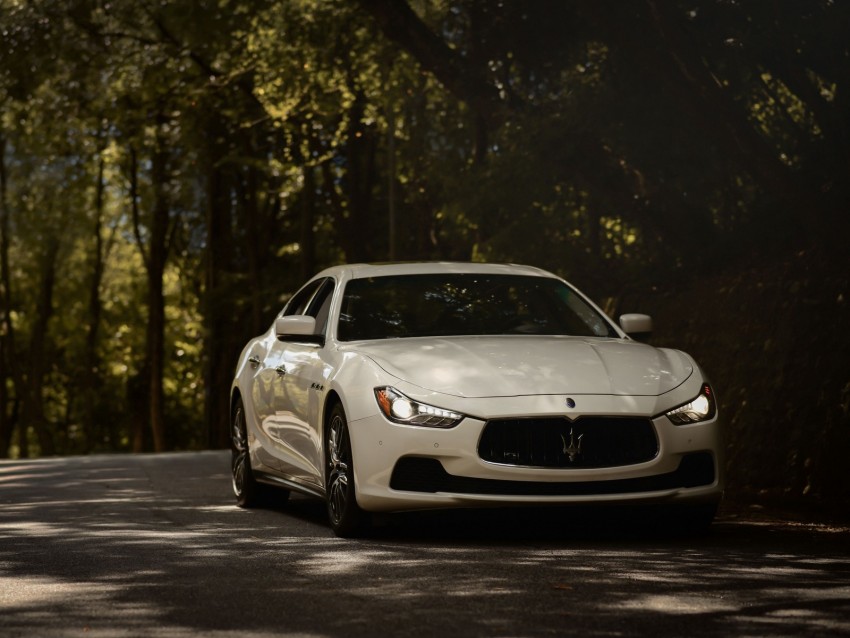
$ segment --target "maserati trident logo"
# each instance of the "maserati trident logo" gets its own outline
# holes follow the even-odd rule
[[[575,400],[571,398],[567,398],[566,400],[566,404],[568,408],[573,408],[577,405],[576,404]]]
[[[583,434],[575,437],[573,428],[570,429],[570,439],[568,444],[564,435],[561,435],[562,441],[564,445],[563,452],[568,458],[570,463],[575,462],[581,454],[581,449]]]

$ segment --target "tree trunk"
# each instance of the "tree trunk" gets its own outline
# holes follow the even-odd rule
[[[204,322],[205,414],[208,431],[208,446],[214,448],[226,448],[229,444],[229,391],[233,366],[230,323],[230,315],[226,312],[223,297],[224,284],[223,275],[228,268],[231,240],[231,209],[221,170],[216,161],[217,157],[215,147],[208,150],[207,187],[207,237],[205,259]]]
[[[147,399],[149,395],[148,384],[150,377],[147,358],[145,358],[139,374],[128,378],[126,393],[128,407],[131,415],[132,443],[132,451],[139,454],[145,450],[145,432],[147,420]],[[138,166],[135,148],[131,145],[128,150],[129,156],[129,196],[131,207],[131,214],[136,241],[146,267],[148,262],[147,253],[139,230],[140,220],[138,182]]]
[[[165,140],[161,139],[165,118],[160,114],[158,118],[158,124],[154,152],[153,151],[151,176],[154,196],[148,257],[148,315],[147,350],[150,369],[150,426],[153,437],[154,451],[161,452],[166,450],[164,415],[164,392],[163,385],[164,363],[165,304],[163,280],[168,253],[169,218],[169,205],[167,193],[168,172],[167,167],[168,159]]]
[[[41,456],[50,456],[56,453],[52,434],[47,425],[44,410],[43,384],[46,371],[46,340],[49,322],[54,310],[53,299],[56,277],[56,265],[61,241],[56,235],[47,239],[42,265],[41,281],[29,349],[29,367],[23,405],[22,428],[26,429],[32,427],[36,434],[41,451]]]
[[[15,426],[14,411],[9,412],[8,407],[11,400],[8,391],[7,380],[11,377],[17,393],[22,384],[18,374],[16,374],[17,360],[14,354],[14,330],[11,321],[11,298],[8,251],[9,247],[9,226],[7,202],[7,178],[5,160],[6,139],[0,133],[0,316],[2,320],[0,324],[0,458],[8,458],[13,430]]]
[[[2,406],[3,417],[6,423],[3,432],[3,455],[7,455],[16,428],[18,429],[19,451],[19,458],[29,458],[28,425],[22,416],[23,408],[27,402],[29,387],[17,352],[16,333],[11,317],[14,306],[11,282],[9,252],[10,226],[8,202],[8,178],[5,161],[6,138],[0,135],[0,289],[2,289],[0,313],[2,320],[0,327],[0,364],[7,363],[12,380],[14,391],[11,414],[7,415],[5,401],[9,401],[8,395]],[[1,380],[6,392],[6,376]],[[45,440],[49,450],[52,445]]]
[[[167,446],[164,413],[164,390],[163,386],[164,364],[165,306],[163,279],[169,250],[170,211],[168,197],[168,158],[167,143],[164,137],[165,115],[159,111],[156,120],[157,124],[151,162],[151,184],[153,192],[153,205],[148,221],[148,241],[146,246],[141,233],[141,216],[138,207],[138,170],[135,149],[130,147],[130,194],[135,237],[146,267],[148,290],[148,306],[145,368],[147,372],[148,394],[148,423],[152,437],[154,452],[166,451]],[[140,451],[144,438],[141,432],[134,431],[134,451]]]
[[[316,188],[315,167],[308,162],[304,164],[303,171],[304,184],[300,224],[300,241],[299,239],[301,262],[301,280],[305,281],[315,273],[315,241],[313,231],[313,227],[315,216],[315,192]]]
[[[11,417],[8,412],[8,408],[10,401],[8,394],[7,381],[9,377],[8,371],[7,360],[4,343],[0,340],[0,458],[8,458],[9,449],[12,429],[12,422]]]
[[[104,169],[105,161],[102,155],[99,160],[94,207],[94,247],[92,256],[91,277],[89,289],[88,324],[84,354],[84,366],[82,383],[83,401],[83,421],[84,431],[88,433],[93,431],[95,412],[95,403],[100,375],[97,349],[102,307],[100,291],[104,270],[104,249],[102,232],[104,200]]]
[[[247,246],[246,255],[248,270],[248,287],[251,305],[250,325],[253,335],[262,331],[262,308],[263,272],[261,266],[265,245],[261,235],[258,191],[257,168],[250,162],[238,169],[233,170],[242,220],[244,220],[245,236]],[[246,134],[243,146],[244,157],[256,157],[256,150],[252,134]]]
[[[344,184],[347,201],[348,218],[344,220],[345,236],[339,238],[348,262],[360,262],[369,261],[377,257],[370,235],[370,223],[373,191],[376,173],[375,167],[377,151],[375,130],[363,123],[365,108],[365,95],[358,90],[349,111],[349,125],[346,149],[348,168]]]

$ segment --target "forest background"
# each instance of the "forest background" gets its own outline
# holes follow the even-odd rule
[[[850,259],[848,250],[850,159],[850,3],[843,0],[735,1],[731,0],[219,0],[0,0],[0,457],[201,449],[228,445],[228,388],[237,355],[247,339],[265,330],[290,293],[321,267],[343,262],[434,259],[519,262],[545,267],[570,279],[612,313],[649,312],[657,322],[653,343],[686,349],[703,364],[716,386],[727,428],[727,470],[732,497],[845,507],[850,503],[846,465],[850,447]]]

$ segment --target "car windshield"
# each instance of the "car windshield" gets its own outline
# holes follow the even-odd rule
[[[336,336],[342,341],[413,337],[524,334],[617,337],[616,331],[604,317],[585,302],[579,294],[559,280],[548,277],[459,273],[396,275],[357,279],[348,282],[345,288]]]

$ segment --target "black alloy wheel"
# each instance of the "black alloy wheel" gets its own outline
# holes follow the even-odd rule
[[[277,488],[257,482],[250,464],[250,455],[244,406],[241,399],[237,399],[234,406],[231,430],[231,448],[232,456],[231,463],[233,491],[240,507],[249,508],[266,504],[285,502],[291,493],[287,490]]]
[[[258,485],[254,478],[250,463],[246,423],[243,405],[241,399],[237,399],[233,412],[231,431],[232,473],[232,486],[239,506],[247,508],[258,504]]]
[[[332,529],[339,537],[352,537],[360,535],[366,529],[368,516],[357,504],[353,459],[349,431],[342,404],[336,404],[331,411],[325,434],[326,472],[326,496],[328,515]]]

